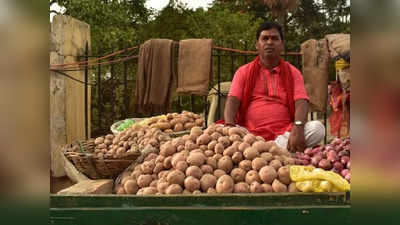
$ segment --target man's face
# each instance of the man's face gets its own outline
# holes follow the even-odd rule
[[[269,30],[264,30],[261,32],[259,37],[256,43],[256,47],[260,56],[268,58],[279,58],[280,54],[283,50],[284,49],[283,45],[283,41],[280,36],[279,31],[275,29],[271,29]]]

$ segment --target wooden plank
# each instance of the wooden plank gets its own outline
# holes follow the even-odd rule
[[[118,195],[96,195],[74,196],[58,196],[50,195],[50,208],[57,208],[90,207],[149,207],[161,207],[172,206],[176,207],[200,205],[205,206],[268,206],[281,207],[288,206],[311,205],[350,205],[350,197],[349,193],[265,193],[247,195],[249,194],[205,195],[189,195],[153,196]]]

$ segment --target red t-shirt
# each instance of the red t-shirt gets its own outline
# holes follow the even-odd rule
[[[291,130],[293,123],[291,120],[288,106],[287,95],[284,84],[280,77],[280,70],[279,66],[269,70],[265,68],[261,65],[260,73],[256,78],[255,86],[245,118],[245,127],[251,132],[262,130],[262,136],[267,140],[273,140],[279,135]],[[247,64],[240,67],[234,75],[228,96],[234,96],[241,102],[243,89],[246,80],[246,76],[250,71],[250,64]],[[294,83],[294,101],[301,99],[309,100],[304,85],[304,81],[301,72],[291,64],[289,64]]]

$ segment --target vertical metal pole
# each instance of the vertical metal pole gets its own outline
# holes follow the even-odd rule
[[[248,60],[248,57],[246,52],[244,59],[246,60],[244,60],[244,64],[247,64]],[[245,51],[249,50],[248,49],[248,43],[246,40],[245,45]]]
[[[110,72],[111,74],[111,78],[110,78],[112,86],[113,86],[115,82],[114,81],[114,64],[111,64],[111,68]],[[115,106],[112,102],[111,104],[111,108],[112,116],[111,114],[112,119],[112,123],[114,123],[115,114],[114,110]],[[111,88],[111,97],[112,101],[116,100],[114,98],[114,88],[115,87]],[[115,58],[113,57],[109,60],[113,60]]]
[[[97,81],[98,101],[97,99],[98,111],[98,127],[101,132],[102,128],[102,108],[103,104],[102,99],[102,88],[101,81],[102,83],[101,76],[101,65],[98,65]],[[98,55],[100,55],[99,53]]]
[[[88,103],[88,66],[89,66],[87,62],[86,64],[85,69],[85,83],[84,90],[85,114],[85,139],[88,139]],[[85,50],[85,59],[86,63],[88,60],[88,44],[86,41]]]
[[[231,53],[231,81],[233,79],[234,73],[234,56],[232,51]],[[231,42],[231,49],[233,49],[233,42]]]
[[[124,68],[123,66],[124,76],[124,94],[123,98],[124,104],[125,105],[123,113],[122,112],[123,119],[127,118],[127,113],[129,109],[128,110],[129,105],[128,107],[127,90],[128,92],[127,83],[127,61],[124,61],[123,64]]]
[[[327,113],[325,110],[324,115],[324,121],[325,133],[324,144],[327,144],[327,134],[328,136],[327,129]]]
[[[205,106],[205,110],[204,114],[205,112],[204,116],[205,122],[205,127],[208,127],[207,121],[208,117],[208,96],[206,96],[208,95],[204,96]]]
[[[217,55],[218,59],[217,57],[217,87],[218,87],[217,94],[218,99],[217,112],[218,117],[217,119],[218,121],[221,117],[220,112],[220,105],[221,101],[220,97],[220,84],[221,68],[221,57],[220,55],[221,53],[219,49]]]
[[[194,112],[194,96],[192,93],[190,96],[191,110],[191,112]]]

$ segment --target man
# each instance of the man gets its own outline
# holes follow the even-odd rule
[[[282,147],[286,147],[291,151],[304,151],[305,147],[310,147],[317,144],[324,138],[325,132],[324,126],[318,121],[311,121],[306,123],[309,106],[309,99],[306,93],[302,76],[299,70],[289,63],[283,60],[280,55],[284,48],[284,40],[281,27],[278,23],[272,22],[265,22],[258,28],[256,36],[257,40],[256,45],[258,55],[255,60],[239,68],[234,76],[225,107],[224,116],[225,124],[230,126],[238,125],[243,126],[252,133],[263,137],[267,140],[275,140]]]

